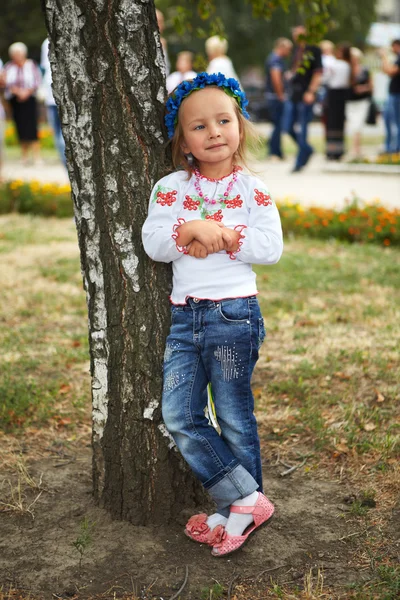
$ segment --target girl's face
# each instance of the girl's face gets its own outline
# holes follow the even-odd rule
[[[211,162],[214,166],[218,163],[222,168],[232,169],[233,157],[239,146],[240,140],[239,124],[232,98],[223,91],[215,87],[207,87],[198,91],[194,92],[183,101],[179,111],[179,118],[183,134],[182,150],[186,154],[191,153],[197,160],[201,169],[207,168]]]

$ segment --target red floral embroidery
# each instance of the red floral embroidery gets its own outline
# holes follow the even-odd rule
[[[257,203],[259,206],[263,205],[265,206],[272,205],[272,202],[269,194],[265,194],[261,192],[257,189],[254,190],[255,194],[255,199]]]
[[[188,253],[186,246],[179,246],[177,242],[179,236],[179,232],[177,232],[177,230],[182,224],[186,222],[184,218],[178,218],[178,222],[173,226],[173,233],[171,237],[173,238],[176,244],[177,250],[186,254]]]
[[[229,258],[232,260],[236,260],[236,256],[235,256],[240,250],[243,243],[242,241],[245,236],[244,237],[243,230],[248,227],[245,225],[238,225],[234,227],[234,231],[239,231],[240,235],[238,244],[238,248],[236,251],[230,252],[226,252],[229,254]]]
[[[222,210],[218,210],[217,212],[212,215],[206,215],[205,219],[208,220],[214,220],[220,222],[222,221],[223,217]]]
[[[183,208],[190,210],[197,210],[198,206],[200,205],[200,201],[198,200],[194,200],[188,195],[186,195],[183,204]]]
[[[238,207],[242,207],[243,202],[240,198],[240,194],[238,194],[235,198],[231,199],[227,199],[225,202],[226,208],[230,209],[234,209]]]
[[[176,199],[177,190],[173,190],[165,193],[158,191],[156,197],[157,197],[157,201],[156,202],[162,206],[166,205],[171,206],[174,201],[175,203]]]

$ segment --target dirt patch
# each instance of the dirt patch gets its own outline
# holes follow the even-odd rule
[[[346,586],[363,578],[362,572],[350,564],[354,541],[361,535],[362,529],[356,521],[343,518],[343,500],[352,491],[337,482],[318,480],[299,471],[283,478],[280,474],[284,467],[266,462],[264,471],[267,493],[276,505],[276,515],[270,525],[260,530],[240,552],[224,559],[213,559],[207,546],[194,544],[181,533],[187,516],[182,514],[180,522],[158,528],[133,526],[128,523],[112,521],[104,510],[94,505],[91,492],[91,450],[83,445],[72,458],[61,460],[52,457],[42,458],[31,465],[29,471],[37,482],[43,473],[42,487],[46,488],[34,506],[35,517],[4,511],[0,516],[0,545],[2,557],[0,580],[6,590],[8,586],[45,598],[77,596],[83,598],[99,595],[112,598],[130,594],[135,598],[170,598],[184,581],[186,564],[189,571],[188,581],[181,597],[196,600],[210,597],[208,592],[217,581],[225,590],[224,597],[234,576],[237,584],[236,598],[258,598],[270,579],[288,584],[302,583],[305,574],[318,567],[323,570],[325,588]],[[92,528],[91,541],[84,550],[81,563],[79,554],[72,543],[78,539],[85,517]],[[29,499],[34,499],[38,490],[29,490]]]

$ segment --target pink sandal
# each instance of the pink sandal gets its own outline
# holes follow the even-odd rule
[[[248,527],[242,535],[236,536],[228,534],[224,528],[221,540],[213,545],[212,555],[218,557],[226,555],[239,549],[247,540],[252,533],[261,525],[265,523],[273,516],[274,510],[273,504],[260,492],[255,506],[238,506],[232,505],[229,512],[247,514],[253,514],[254,523]]]
[[[213,546],[221,541],[224,530],[224,525],[217,525],[212,531],[206,522],[209,515],[203,513],[192,516],[188,521],[184,532],[186,536],[195,541],[200,543],[204,543]]]

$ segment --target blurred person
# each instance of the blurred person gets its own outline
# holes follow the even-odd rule
[[[335,60],[335,45],[332,41],[328,40],[322,40],[319,45],[321,52],[321,58],[323,71],[321,83],[323,84],[325,75],[329,72],[330,67]]]
[[[47,119],[53,131],[55,143],[60,157],[64,165],[66,165],[65,152],[65,142],[63,137],[59,115],[58,111],[52,90],[52,76],[49,58],[49,41],[47,37],[42,44],[41,49],[41,61],[40,65],[43,71],[43,79],[45,94],[45,102],[47,113]]]
[[[168,47],[167,40],[162,36],[165,26],[165,22],[163,13],[158,9],[156,9],[156,16],[160,34],[160,40],[162,47],[163,51],[166,70],[166,78],[170,73],[170,62],[168,56]]]
[[[353,71],[353,80],[349,98],[346,104],[345,115],[346,113],[346,131],[351,137],[351,144],[350,153],[352,158],[357,159],[362,158],[361,149],[361,137],[362,129],[366,122],[372,96],[373,86],[370,71],[363,66],[362,61],[364,56],[361,50],[353,46],[350,51]]]
[[[322,70],[321,84],[317,92],[317,101],[320,106],[321,120],[326,129],[326,110],[327,90],[328,92],[326,81],[329,76],[330,71],[330,67],[335,60],[335,44],[329,40],[322,40],[319,45],[321,52]]]
[[[397,39],[392,42],[392,50],[395,55],[395,60],[393,65],[390,61],[384,48],[380,50],[380,54],[382,61],[382,71],[389,76],[390,80],[387,100],[384,109],[384,118],[386,130],[385,149],[386,153],[395,153],[400,152],[400,39]]]
[[[274,48],[268,57],[265,63],[266,77],[266,97],[268,113],[273,125],[273,131],[268,143],[270,158],[282,159],[283,155],[281,145],[282,121],[284,110],[284,103],[286,98],[285,89],[285,79],[284,74],[286,70],[285,59],[290,55],[293,45],[289,39],[285,38],[278,38],[274,44]]]
[[[5,97],[10,103],[19,141],[21,146],[22,158],[26,163],[31,149],[36,163],[40,163],[40,147],[38,139],[38,114],[36,96],[37,91],[41,83],[41,73],[39,68],[33,60],[27,58],[28,50],[26,45],[20,42],[16,42],[9,47],[9,53],[10,61],[5,65],[4,70]]]
[[[352,80],[352,71],[350,45],[345,43],[337,45],[335,53],[335,60],[331,62],[325,81],[327,86],[326,111],[326,156],[328,160],[340,160],[344,153],[344,134],[345,112],[346,101],[349,98]]]
[[[4,156],[4,148],[5,128],[6,116],[1,96],[0,98],[0,182],[2,182],[2,172]],[[5,82],[5,78],[3,68],[3,62],[0,58],[0,90],[4,89]]]
[[[177,57],[176,66],[176,70],[167,77],[166,81],[166,85],[169,95],[182,81],[192,79],[196,77],[196,73],[193,69],[193,53],[189,51],[183,51],[178,53]]]
[[[289,84],[289,100],[285,103],[284,120],[284,129],[294,140],[298,146],[298,152],[292,173],[301,171],[309,160],[313,152],[313,148],[307,141],[308,126],[313,116],[313,107],[320,84],[322,73],[321,49],[317,46],[309,45],[305,43],[306,30],[304,26],[300,25],[292,28],[292,37],[295,44],[291,69],[291,76]]]
[[[222,73],[227,78],[233,78],[239,81],[239,79],[234,69],[231,59],[227,56],[228,44],[227,40],[216,35],[207,39],[205,43],[205,48],[209,63],[207,69],[207,73],[211,74],[214,73]]]

